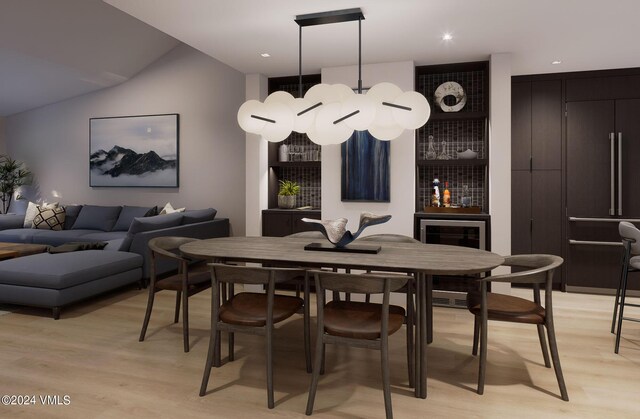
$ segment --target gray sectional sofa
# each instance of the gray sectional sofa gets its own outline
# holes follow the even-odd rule
[[[147,216],[152,208],[146,207],[85,205],[81,206],[67,206],[64,228],[58,231],[25,227],[25,215],[0,215],[0,242],[29,243],[57,246],[71,242],[107,242],[105,250],[89,250],[57,254],[43,253],[0,262],[0,303],[7,303],[53,308],[54,318],[58,318],[61,306],[149,277],[151,260],[147,244],[151,238],[162,236],[180,236],[204,239],[229,236],[229,221],[225,218],[215,218],[216,210],[211,208],[163,215]],[[167,261],[164,265],[159,263],[156,271],[161,274],[177,267]]]

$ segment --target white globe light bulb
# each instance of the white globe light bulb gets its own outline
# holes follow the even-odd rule
[[[373,99],[376,103],[376,108],[375,125],[390,127],[397,125],[392,112],[392,108],[383,104],[383,102],[391,103],[404,92],[399,87],[391,83],[383,82],[375,85],[367,92],[367,96]]]
[[[417,129],[423,126],[428,120],[430,116],[430,107],[426,98],[420,93],[412,91],[405,92],[394,100],[393,104],[401,106],[405,108],[410,108],[410,110],[398,108],[392,108],[392,113],[396,122],[405,129]]]
[[[267,112],[267,118],[275,121],[274,123],[270,122],[266,122],[261,132],[262,136],[269,142],[279,142],[284,140],[290,135],[293,128],[294,122],[293,114],[291,110],[288,106],[280,102],[274,101],[265,105]]]
[[[296,98],[291,102],[289,106],[292,111],[294,119],[294,123],[293,130],[300,133],[305,133],[311,127],[315,120],[315,117],[317,112],[317,108],[306,112],[301,115],[297,115],[301,112],[309,108],[314,105],[309,101],[303,98]]]
[[[283,91],[277,91],[272,93],[265,99],[264,103],[267,104],[275,102],[279,102],[288,105],[292,102],[293,102],[294,98],[290,93]]]
[[[266,123],[264,120],[256,119],[251,115],[266,117],[267,115],[267,111],[265,106],[262,102],[255,100],[250,100],[246,102],[239,108],[237,116],[238,123],[243,130],[250,133],[260,134]]]
[[[341,111],[342,116],[347,116],[357,111],[357,113],[341,122],[354,130],[362,131],[367,130],[374,120],[376,113],[376,104],[373,99],[363,94],[355,94],[345,100],[342,106]]]
[[[368,131],[373,137],[379,140],[392,140],[397,138],[403,133],[404,129],[396,124],[397,125],[387,126],[373,125],[369,127]]]
[[[316,115],[315,127],[306,132],[310,139],[317,144],[323,145],[338,144],[347,140],[353,133],[353,129],[344,124],[334,124],[334,121],[341,117],[341,103],[331,103],[321,108]]]

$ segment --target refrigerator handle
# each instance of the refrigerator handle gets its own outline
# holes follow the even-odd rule
[[[618,132],[618,190],[618,200],[617,215],[621,216],[623,215],[622,210],[622,156],[623,158],[622,149],[622,132]]]
[[[610,143],[610,204],[609,215],[615,215],[615,136],[614,132],[609,133]]]

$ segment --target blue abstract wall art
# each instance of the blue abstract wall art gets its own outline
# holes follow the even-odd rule
[[[355,131],[351,138],[341,145],[342,162],[341,179],[341,201],[348,201],[390,202],[390,179],[389,164],[390,142],[377,140],[367,131]]]

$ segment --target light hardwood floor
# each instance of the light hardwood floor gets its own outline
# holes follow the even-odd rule
[[[53,321],[46,310],[22,309],[0,316],[0,395],[68,395],[72,404],[63,406],[0,406],[0,418],[199,418],[303,417],[310,377],[304,370],[301,316],[295,316],[276,332],[274,373],[276,409],[266,409],[264,354],[262,337],[243,335],[236,336],[236,361],[213,370],[207,396],[200,398],[198,392],[207,349],[210,291],[191,298],[191,353],[183,353],[181,324],[171,324],[174,293],[159,293],[145,343],[137,342],[146,303],[146,291],[129,289],[63,310],[61,320]],[[477,360],[471,356],[472,317],[466,310],[434,308],[434,343],[428,347],[428,399],[415,399],[407,385],[403,332],[396,333],[391,340],[391,374],[393,410],[396,418],[457,417],[527,418],[554,417],[637,417],[640,413],[640,325],[626,322],[619,356],[613,353],[614,336],[609,331],[613,297],[554,293],[556,323],[561,360],[571,402],[561,401],[553,370],[544,368],[534,326],[490,322],[488,362],[485,396],[476,395]],[[378,352],[363,349],[328,346],[326,375],[321,378],[313,417],[320,418],[383,418],[384,414]],[[523,290],[513,290],[517,294],[528,294]],[[223,358],[227,352],[223,342]]]

